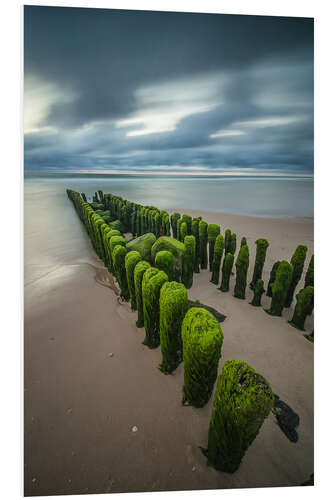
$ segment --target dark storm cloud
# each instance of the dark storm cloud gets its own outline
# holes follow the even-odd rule
[[[25,59],[26,101],[39,102],[38,95],[45,95],[45,106],[33,115],[33,122],[25,136],[25,169],[62,168],[124,168],[137,169],[176,165],[186,168],[253,168],[311,172],[313,165],[313,22],[309,19],[145,12],[45,7],[25,7]],[[155,132],[139,136],[140,131]],[[185,106],[184,111],[179,117],[177,112]],[[135,118],[135,123],[121,123]]]

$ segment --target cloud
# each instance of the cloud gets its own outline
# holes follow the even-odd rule
[[[27,6],[25,10],[25,164],[26,170],[61,169],[129,169],[135,171],[164,168],[203,171],[231,171],[235,169],[282,172],[313,172],[313,22],[309,19],[187,14],[41,7]]]

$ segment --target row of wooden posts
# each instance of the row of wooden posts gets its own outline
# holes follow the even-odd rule
[[[104,220],[109,223],[112,229],[116,229],[123,233],[130,232],[137,237],[151,232],[157,238],[164,236],[170,237],[172,229],[173,241],[164,239],[160,244],[163,255],[159,255],[155,265],[167,272],[169,278],[184,283],[187,288],[191,288],[193,281],[193,273],[197,273],[208,268],[211,273],[211,282],[217,285],[222,292],[229,292],[230,280],[234,264],[236,268],[236,281],[234,289],[234,296],[240,299],[245,299],[249,264],[249,250],[245,236],[241,240],[240,249],[235,262],[235,255],[237,244],[237,236],[228,229],[222,235],[220,226],[216,224],[209,224],[200,217],[192,217],[186,214],[174,213],[170,216],[165,210],[159,211],[156,207],[139,205],[117,196],[100,191],[95,193],[91,205]],[[262,277],[269,242],[265,239],[261,238],[256,241],[255,263],[252,279],[249,285],[253,292],[253,297],[250,304],[254,306],[260,306],[263,293],[271,298],[271,306],[266,312],[275,316],[281,316],[283,309],[291,307],[296,287],[301,279],[308,247],[301,245],[297,247],[290,262],[284,260],[275,262],[272,268],[266,291]],[[296,296],[296,304],[290,324],[303,331],[306,317],[312,314],[314,301],[314,256],[312,255],[305,277],[304,286]],[[182,265],[178,267],[175,277],[171,275],[177,253],[182,255]],[[176,240],[181,243],[175,250]],[[84,193],[80,195],[86,200]],[[153,244],[156,240],[150,240]]]
[[[162,360],[160,368],[163,373],[172,373],[183,360],[184,368],[183,404],[202,408],[210,399],[217,377],[223,341],[223,333],[218,322],[210,312],[200,307],[190,307],[185,284],[178,281],[184,278],[185,254],[181,260],[184,243],[167,235],[156,238],[156,234],[148,232],[127,243],[119,229],[112,228],[112,220],[108,223],[98,211],[102,209],[96,201],[91,204],[85,201],[85,197],[74,191],[67,190],[68,197],[72,200],[78,214],[85,226],[97,254],[116,278],[123,298],[131,301],[131,309],[137,312],[137,326],[145,328],[144,344],[151,348],[161,345]],[[222,471],[233,472],[238,468],[247,449],[255,438],[273,405],[274,397],[268,382],[243,361],[232,360],[225,363],[217,383],[208,435],[208,447],[205,451],[209,464]],[[99,198],[109,202],[108,208],[116,206],[119,212],[119,199],[109,194]],[[151,230],[150,224],[156,224],[156,218],[149,215],[143,222]],[[183,239],[190,238],[195,241],[195,235],[187,235]],[[192,248],[192,262],[195,256],[195,244]],[[213,261],[217,242],[215,240],[213,248]],[[169,228],[165,218],[164,228]],[[114,219],[113,207],[110,217]]]

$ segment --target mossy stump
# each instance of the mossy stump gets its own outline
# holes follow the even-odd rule
[[[201,220],[200,222],[199,220],[199,234],[200,256],[200,265],[201,269],[207,269],[208,263],[207,245],[208,239],[208,234],[207,230],[208,226],[207,222]]]
[[[232,253],[230,252],[231,248],[231,231],[228,227],[225,232],[225,256],[228,253]]]
[[[183,320],[188,309],[188,300],[186,288],[183,284],[173,281],[169,282],[165,282],[161,288],[160,295],[160,339],[162,358],[162,362],[160,366],[161,371],[167,374],[174,371],[182,360],[182,348],[181,329]]]
[[[256,252],[255,263],[252,280],[250,284],[250,288],[253,289],[255,284],[256,284],[257,280],[262,278],[262,274],[265,261],[266,257],[267,249],[269,245],[268,241],[265,239],[261,238],[256,241]]]
[[[145,260],[151,263],[153,262],[151,255],[151,249],[153,245],[156,241],[156,237],[152,232],[146,233],[128,242],[126,246],[128,251],[135,250],[139,252],[143,260]]]
[[[209,271],[212,272],[212,267],[214,255],[214,249],[217,236],[220,234],[220,226],[216,224],[209,224],[207,228],[208,239],[209,253]]]
[[[178,219],[181,219],[181,217],[180,213],[173,213],[171,216],[171,223],[173,238],[177,239],[177,223]]]
[[[115,236],[111,236],[109,240],[109,244],[110,262],[110,266],[109,270],[113,275],[115,272],[114,267],[113,252],[114,248],[118,245],[125,246],[126,244],[126,239],[121,236],[117,235]]]
[[[230,278],[234,261],[234,255],[228,252],[225,256],[222,267],[222,278],[221,285],[219,288],[222,292],[226,292],[229,291]]]
[[[237,470],[247,450],[258,434],[263,423],[272,409],[274,401],[274,396],[270,386],[266,380],[244,361],[232,360],[225,363],[221,374],[218,378],[209,427],[207,456],[208,464],[221,471],[231,473]]]
[[[200,273],[200,248],[199,227],[199,222],[200,222],[198,218],[196,218],[192,220],[191,229],[191,234],[195,237],[196,243],[196,252],[195,259],[194,272],[196,273]]]
[[[276,278],[274,282],[271,287],[272,293],[272,299],[270,309],[266,311],[269,314],[276,316],[281,316],[285,301],[286,296],[291,282],[292,277],[293,267],[289,262],[285,261],[281,261],[278,267],[276,274]]]
[[[234,291],[234,296],[241,299],[245,299],[246,286],[247,282],[247,275],[249,264],[249,250],[247,245],[241,246],[237,257],[236,264],[236,281]]]
[[[137,309],[136,298],[134,278],[134,270],[138,262],[142,260],[140,253],[136,251],[131,251],[126,254],[125,261],[126,274],[131,305],[131,309],[134,311]]]
[[[254,293],[252,301],[251,300],[250,304],[257,307],[261,306],[261,298],[263,294],[265,291],[264,287],[264,283],[262,279],[261,279],[256,282],[253,292],[255,292]]]
[[[267,286],[267,290],[266,294],[268,297],[272,297],[272,290],[271,288],[276,278],[276,274],[280,261],[276,261],[278,262],[275,262],[271,270],[270,275],[269,281]]]
[[[217,285],[218,285],[219,281],[221,262],[224,249],[224,238],[222,234],[219,234],[216,239],[215,241],[213,258],[212,267],[212,273],[211,282]]]
[[[193,307],[186,314],[182,326],[182,335],[184,370],[183,404],[198,407],[202,407],[207,403],[211,396],[217,375],[218,363],[221,356],[221,351],[223,340],[223,334],[220,326],[218,322],[211,313],[204,309]]]
[[[150,268],[150,264],[146,261],[142,260],[136,264],[134,271],[134,276],[135,290],[138,318],[135,325],[139,328],[142,328],[144,325],[143,303],[142,296],[142,282],[143,276],[146,270]]]
[[[304,324],[307,316],[312,314],[313,309],[314,305],[314,287],[309,285],[303,289],[298,293],[296,297],[297,301],[292,319],[289,323],[296,328],[300,329],[300,330],[304,331]]]
[[[230,245],[230,253],[234,255],[236,250],[237,242],[237,238],[235,233],[234,232],[231,236]]]
[[[308,286],[314,286],[314,255],[312,255],[305,277],[305,282],[304,286],[305,288]]]
[[[193,283],[193,276],[195,263],[196,249],[196,243],[194,235],[190,235],[185,237],[184,242],[184,259],[183,263],[182,282],[187,289],[191,288]]]
[[[126,273],[125,263],[126,249],[123,245],[116,245],[113,251],[112,256],[115,274],[120,288],[120,295],[124,300],[129,301],[129,293],[127,280]]]
[[[307,252],[307,247],[303,245],[299,245],[296,249],[291,259],[291,263],[293,267],[293,272],[290,286],[286,297],[284,307],[290,307],[293,299],[295,289],[297,285],[300,280],[302,275]]]
[[[163,284],[169,280],[165,272],[161,271],[157,268],[151,267],[144,273],[142,283],[143,312],[144,318],[144,324],[146,335],[143,343],[152,349],[158,347],[160,343],[160,310],[159,306],[160,290]]]
[[[182,222],[180,228],[180,241],[183,242],[184,242],[185,237],[188,233],[187,232],[187,224],[186,222]]]
[[[171,237],[164,236],[157,239],[151,249],[151,256],[154,262],[156,256],[159,251],[166,250],[172,253],[174,260],[174,272],[173,281],[180,281],[182,272],[184,251],[185,248],[183,243]]]
[[[155,258],[155,267],[163,271],[167,274],[169,282],[170,280],[171,282],[174,278],[174,258],[171,252],[166,250],[162,250],[158,252],[157,251]]]
[[[241,240],[241,242],[240,246],[242,246],[247,245],[247,241],[246,237],[243,236]]]

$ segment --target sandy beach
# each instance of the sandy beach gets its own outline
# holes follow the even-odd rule
[[[69,200],[65,202],[68,219],[62,230],[75,232],[75,237],[84,250],[81,259],[71,258],[63,263],[48,264],[37,279],[29,280],[29,265],[34,265],[33,256],[26,264],[25,299],[25,377],[24,388],[25,410],[25,457],[24,461],[25,495],[71,494],[285,486],[298,485],[308,479],[313,470],[313,344],[286,321],[292,317],[293,307],[284,311],[283,317],[270,317],[263,309],[249,306],[252,294],[248,287],[246,301],[233,298],[234,275],[231,280],[230,293],[221,293],[211,282],[208,270],[194,275],[194,285],[189,291],[190,298],[212,306],[228,317],[221,325],[224,335],[219,371],[228,359],[242,359],[267,378],[273,389],[300,417],[297,443],[290,442],[278,426],[272,413],[266,420],[258,436],[247,452],[239,470],[231,476],[208,467],[199,446],[206,447],[212,400],[202,409],[182,406],[183,364],[179,366],[173,375],[165,376],[158,368],[161,358],[160,348],[151,350],[142,345],[144,330],[135,327],[136,314],[130,310],[129,303],[122,304],[118,299],[112,279],[94,253],[87,235]],[[268,238],[269,244],[263,277],[266,286],[272,265],[277,260],[290,259],[297,245],[304,244],[308,246],[305,270],[313,252],[313,218],[269,219],[199,211],[208,223],[220,223],[223,233],[227,227],[237,234],[237,254],[242,235],[247,237],[250,253],[249,283],[252,276],[255,252],[255,240],[261,237]],[[306,334],[313,330],[313,316],[306,320]],[[271,301],[264,295],[263,306],[267,307]],[[195,211],[183,209],[182,213],[198,215]],[[303,286],[305,271],[296,291]],[[51,231],[55,239],[57,233],[54,225]],[[32,221],[29,235],[33,235],[33,225]],[[26,246],[34,244],[26,238]]]

